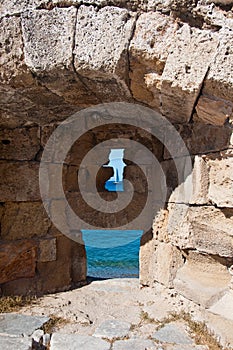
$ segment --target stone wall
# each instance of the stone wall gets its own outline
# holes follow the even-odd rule
[[[66,238],[52,225],[42,205],[38,183],[38,172],[41,155],[47,139],[58,124],[72,114],[86,107],[105,102],[122,101],[145,105],[161,113],[173,123],[185,142],[193,161],[194,194],[188,202],[179,202],[176,197],[177,176],[171,156],[165,147],[152,139],[152,150],[158,158],[167,177],[168,196],[167,204],[156,216],[153,227],[153,234],[142,240],[140,259],[141,284],[149,285],[158,282],[176,288],[191,299],[200,302],[198,288],[204,291],[206,305],[210,305],[229,287],[230,275],[228,269],[233,263],[233,188],[232,184],[233,164],[232,158],[233,78],[233,25],[232,12],[233,0],[174,0],[122,1],[93,0],[47,1],[37,0],[13,1],[5,0],[1,2],[0,17],[2,30],[0,34],[0,112],[1,170],[0,189],[1,245],[0,280],[2,293],[35,293],[69,288],[71,284],[84,281],[86,276],[85,247]],[[77,171],[80,159],[73,160],[72,155],[64,168],[64,181],[69,197],[77,195]],[[78,144],[79,156],[106,138],[109,130],[92,131]],[[137,187],[140,194],[135,203],[143,202],[145,186],[140,173],[137,177],[137,170],[132,163],[128,175]],[[138,130],[123,131],[112,127],[111,132],[144,142]],[[90,169],[85,169],[90,186],[93,181]],[[100,176],[98,183],[101,190],[106,173]],[[169,139],[165,136],[164,144],[169,145]]]

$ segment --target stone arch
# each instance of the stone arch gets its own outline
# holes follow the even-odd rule
[[[2,146],[0,167],[3,175],[0,182],[1,252],[1,286],[3,293],[28,293],[52,291],[67,288],[73,283],[82,283],[85,279],[85,250],[63,237],[51,224],[42,206],[38,185],[38,173],[40,157],[48,137],[59,123],[75,112],[89,106],[112,101],[136,102],[148,106],[161,113],[173,123],[184,140],[193,160],[194,195],[188,203],[177,203],[172,196],[177,184],[173,161],[165,148],[161,148],[161,162],[167,177],[167,184],[171,194],[164,209],[156,216],[152,233],[141,251],[141,283],[151,285],[156,281],[176,288],[195,301],[199,302],[197,293],[187,286],[191,286],[190,271],[201,284],[203,268],[207,263],[207,288],[212,275],[225,286],[229,286],[229,274],[227,268],[233,264],[232,221],[232,117],[233,99],[232,76],[232,20],[227,14],[228,9],[213,5],[212,15],[206,15],[209,4],[172,1],[165,4],[149,1],[119,2],[114,0],[109,7],[107,2],[52,1],[46,4],[39,0],[17,4],[4,0],[1,10],[1,71],[0,134]],[[92,135],[85,142],[85,148],[94,143],[96,135]],[[75,172],[70,171],[68,184],[71,188]],[[171,226],[171,217],[175,217],[180,224],[176,227]],[[207,306],[213,298],[207,292],[205,300]],[[64,256],[64,246],[69,254]],[[217,286],[217,295],[221,288]],[[182,215],[184,208],[187,215]]]

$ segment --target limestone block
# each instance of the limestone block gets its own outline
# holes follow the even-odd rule
[[[26,75],[27,76],[17,75],[10,83],[14,88],[9,85],[0,85],[0,120],[2,128],[13,128],[38,124],[42,125],[47,124],[51,121],[59,121],[63,120],[77,111],[77,106],[66,103],[63,98],[51,92],[45,87],[40,86],[32,78],[26,79],[30,76]],[[16,74],[21,73],[17,71]]]
[[[7,0],[2,0],[0,6],[0,17],[2,17],[8,15],[15,15],[25,11],[26,10],[34,8],[38,6],[43,3],[43,0],[24,0],[20,1],[14,0],[15,1]],[[14,21],[13,17],[12,18]]]
[[[39,129],[36,127],[32,127],[30,128],[4,129],[0,129],[0,143],[1,141],[0,157],[1,159],[18,160],[34,160],[36,155],[40,148]]]
[[[181,251],[171,244],[167,243],[159,242],[156,248],[154,259],[154,264],[153,279],[158,282],[163,284],[171,289],[173,286],[173,281],[176,275],[177,270],[182,266],[184,262],[183,260]]]
[[[88,336],[76,334],[66,334],[54,333],[52,336],[51,340],[50,349],[53,350],[62,350],[65,348],[71,349],[73,348],[87,350],[93,350],[91,349],[100,350],[110,350],[111,344],[106,341],[92,336]]]
[[[232,132],[231,128],[227,127],[221,126],[208,125],[200,123],[194,123],[192,127],[191,136],[188,142],[188,148],[191,154],[200,154],[219,151],[222,150],[227,149],[229,146],[230,139]]]
[[[141,239],[140,249],[139,254],[139,262],[140,276],[139,274],[140,280],[140,284],[143,285],[147,286],[151,285],[152,280],[151,276],[153,275],[153,270],[154,266],[153,263],[153,259],[156,247],[155,248],[156,244],[154,239],[153,241],[153,235],[151,231],[146,232],[148,233],[144,233]]]
[[[115,343],[114,341],[113,350],[125,350],[127,346],[127,348],[129,350],[140,350],[144,348],[145,349],[153,349],[154,347],[154,342],[151,340],[147,339],[135,338],[136,339],[121,340],[117,340]]]
[[[56,261],[56,238],[46,238],[42,240],[40,240],[39,244],[39,248],[38,257],[37,261],[42,262]]]
[[[230,105],[232,108],[233,94],[233,73],[232,75],[233,67],[233,35],[231,30],[225,28],[219,31],[219,39],[220,39],[216,54],[215,59],[211,62],[209,71],[204,83],[202,94],[209,96],[213,96],[218,99],[225,101],[225,111],[230,101]]]
[[[208,197],[211,202],[215,204],[219,207],[229,207],[233,208],[233,157],[229,157],[223,158],[218,158],[211,160],[211,159],[207,162],[209,169],[209,186]]]
[[[147,10],[150,11],[161,11],[163,13],[169,13],[171,8],[171,6],[173,2],[173,0],[148,0],[147,3]]]
[[[195,103],[201,88],[210,63],[214,58],[217,46],[218,46],[218,39],[215,35],[208,31],[191,28],[185,23],[176,34],[176,37],[169,53],[164,70],[162,75],[161,94],[162,113],[170,119],[179,122],[188,122],[191,117]]]
[[[95,331],[93,335],[95,337],[101,338],[105,338],[111,340],[115,339],[116,338],[122,338],[127,337],[130,329],[130,323],[124,321],[114,320],[107,320],[103,322],[99,325],[99,326]]]
[[[61,232],[62,233],[66,235],[69,235],[70,229],[68,225],[69,221],[67,218],[66,213],[66,208],[67,206],[64,200],[54,199],[52,199],[49,210],[51,210],[49,212],[51,220],[53,223]]]
[[[187,155],[187,150],[190,155],[195,155],[200,154],[220,151],[228,148],[230,143],[230,139],[232,132],[231,128],[225,126],[221,126],[209,125],[198,122],[196,115],[194,113],[194,124],[175,125],[178,132],[182,138],[187,149],[183,148],[180,147],[180,142],[178,143],[173,139],[169,138],[169,131],[165,133],[164,142],[165,146],[164,153],[164,159],[168,159],[172,157],[171,156],[167,149],[172,149],[175,156]]]
[[[37,267],[38,275],[39,279],[37,283],[37,287],[38,291],[45,292],[52,292],[66,290],[70,287],[71,283],[71,246],[70,239],[62,235],[57,237],[56,238],[57,244],[57,248],[56,261],[44,262],[37,262]]]
[[[36,260],[36,246],[31,241],[23,240],[25,241],[11,242],[6,243],[0,242],[0,283],[4,283],[21,278],[30,278],[35,276]]]
[[[87,270],[87,261],[86,252],[84,244],[84,242],[82,242],[83,244],[78,243],[71,240],[70,242],[71,244],[71,274],[72,282],[74,283],[78,283],[86,280]]]
[[[163,191],[163,195],[167,198],[167,202],[184,203],[189,203],[192,196],[193,191],[192,174],[192,165],[191,158],[187,157],[180,157],[173,160],[169,160],[161,162],[162,169],[166,180],[165,186],[162,181],[163,179],[160,175],[161,188]]]
[[[7,335],[11,335],[13,337],[23,337],[32,336],[33,332],[39,329],[44,326],[43,325],[49,321],[49,317],[43,316],[39,316],[25,315],[14,313],[8,313],[4,314],[1,314],[0,320],[0,324],[1,334]]]
[[[0,198],[1,202],[12,201],[33,201],[40,200],[39,182],[38,180],[39,164],[35,162],[8,162],[0,161],[0,171],[1,175],[0,180]]]
[[[194,204],[207,204],[209,201],[208,191],[209,187],[209,178],[208,165],[207,165],[204,157],[199,156],[195,156],[192,176],[193,188],[193,192],[191,197],[189,203]]]
[[[34,10],[26,12],[22,14],[22,29],[24,44],[25,63],[40,79],[42,83],[50,90],[70,103],[77,105],[84,104],[85,106],[89,104],[98,102],[94,95],[90,93],[78,77],[73,70],[73,45],[75,25],[77,10],[73,7],[67,8],[55,8],[50,11],[46,10]]]
[[[190,251],[186,257],[187,258],[186,262],[182,268],[178,270],[176,277],[174,281],[175,288],[183,295],[187,298],[190,299],[204,307],[209,307],[219,299],[224,293],[228,289],[231,277],[227,270],[227,267],[223,265],[212,257],[207,255],[203,255],[196,251]]]
[[[153,237],[158,241],[168,243],[169,241],[167,231],[167,230],[168,210],[162,209],[157,213],[157,214],[154,219],[153,226]]]
[[[208,96],[202,95],[199,99],[196,107],[196,111],[199,119],[201,119],[204,123],[216,125],[224,125],[227,119],[232,117],[233,115],[233,103],[229,101],[217,99],[216,97],[212,96]]]
[[[17,350],[30,350],[31,348],[31,339],[29,338],[17,337],[17,338],[9,336],[1,336],[0,339],[0,347],[3,349],[12,349],[17,348]]]
[[[129,52],[130,64],[130,70],[131,90],[134,98],[139,101],[146,103],[158,109],[160,108],[160,99],[161,77],[168,54],[170,45],[174,39],[177,26],[175,22],[167,17],[159,13],[142,13],[137,20],[135,32],[130,44]]]
[[[228,319],[233,320],[233,302],[232,304],[233,290],[229,291],[219,300],[209,308],[209,312],[210,311],[215,314],[223,316],[223,317]]]
[[[167,189],[170,196],[168,199],[169,202],[197,204],[214,204],[220,207],[233,207],[232,197],[233,199],[232,171],[233,161],[231,155],[226,152],[220,152],[222,153],[210,154],[203,156],[195,156],[193,160],[193,167],[191,176],[184,176],[185,183],[179,184],[177,170],[179,167],[180,161],[177,162],[177,168],[173,160],[168,160],[161,163],[167,182]]]
[[[0,82],[4,83],[15,77],[19,72],[23,70],[23,45],[20,24],[20,18],[14,17],[8,17],[0,19],[1,30],[0,37],[1,46],[0,49],[0,67],[1,65]]]
[[[215,255],[214,254],[225,257],[233,257],[233,239],[232,235],[233,231],[233,214],[232,209],[228,208],[222,209],[215,208],[214,206],[206,206],[194,207],[183,204],[169,204],[169,215],[167,228],[170,241],[175,245],[181,248],[187,249],[188,248],[194,248],[202,252]]]
[[[4,214],[2,218],[1,225],[2,229],[1,234],[2,238],[9,240],[22,239],[31,238],[35,236],[38,237],[44,236],[46,235],[51,224],[46,212],[41,202],[25,202],[21,203],[6,203],[4,207],[5,207]]]
[[[91,6],[81,6],[78,11],[74,53],[74,65],[76,70],[80,75],[97,80],[105,80],[109,81],[114,79],[120,83],[127,93],[127,76],[128,68],[127,49],[132,33],[135,19],[135,15],[124,9],[113,7],[105,7],[99,10]]]
[[[182,345],[187,345],[192,346],[193,342],[192,338],[188,335],[186,330],[183,324],[181,323],[169,323],[167,324],[166,324],[161,328],[153,334],[152,338],[156,339],[157,341],[162,342],[178,344],[182,347]]]
[[[105,192],[100,193],[100,197],[94,193],[88,192],[84,193],[86,196],[84,200],[80,193],[75,192],[67,193],[67,197],[69,204],[76,215],[83,220],[83,222],[91,225],[96,229],[101,227],[106,228],[131,229],[135,229],[135,226],[139,230],[149,226],[153,222],[154,211],[152,205],[151,192],[147,195],[135,192],[132,200],[130,200],[131,196],[128,192],[120,192],[119,196],[114,192],[109,192],[105,191]],[[64,227],[64,230],[75,230],[79,229],[80,222],[78,223],[77,218],[72,217],[69,212],[64,222],[64,225],[69,225]],[[149,196],[147,209],[142,215],[141,213],[145,205],[148,195]],[[129,201],[129,205],[125,204]],[[103,201],[99,202],[101,198]],[[61,213],[58,215],[62,215],[62,211]]]
[[[25,63],[34,71],[49,71],[56,67],[62,66],[67,68],[71,65],[72,57],[72,43],[74,35],[74,28],[76,13],[76,9],[72,7],[70,8],[55,8],[51,11],[41,10],[28,11],[22,15],[22,28],[24,43]]]

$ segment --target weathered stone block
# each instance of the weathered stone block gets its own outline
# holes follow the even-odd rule
[[[176,34],[176,37],[169,53],[162,76],[161,93],[161,109],[163,114],[173,121],[184,122],[188,122],[191,117],[195,103],[201,88],[210,63],[213,59],[218,45],[218,40],[215,35],[208,31],[191,28],[185,23]]]
[[[86,252],[84,244],[80,244],[71,240],[71,274],[72,282],[75,284],[86,280],[87,270],[87,261]],[[81,237],[80,240],[81,242]]]
[[[233,208],[233,157],[225,157],[216,158],[212,160],[211,159],[207,162],[209,169],[209,186],[208,197],[211,202],[215,204],[219,207],[229,207]]]
[[[42,262],[56,261],[56,238],[46,238],[42,240],[40,240],[39,245],[38,257],[37,261]]]
[[[13,313],[8,313],[6,314],[1,314],[0,319],[0,324],[1,334],[7,335],[11,335],[15,340],[15,337],[24,337],[31,336],[35,330],[40,329],[45,323],[49,321],[49,317],[26,315],[19,314]]]
[[[39,128],[35,127],[30,128],[5,129],[0,129],[0,143],[1,141],[0,157],[1,159],[18,160],[34,160],[36,155],[40,148]]]
[[[74,35],[74,29],[76,13],[76,9],[72,7],[70,8],[55,8],[51,11],[43,10],[36,10],[25,12],[22,16],[22,26],[24,43],[25,61],[28,67],[34,71],[49,71],[56,67],[60,66],[68,68],[71,64],[72,58],[72,43]]]
[[[159,13],[151,13],[141,14],[137,20],[135,32],[130,44],[129,54],[130,60],[130,69],[131,89],[133,96],[136,100],[141,101],[159,110],[160,108],[160,101],[161,77],[172,41],[174,38],[177,27],[176,23],[167,17]]]
[[[6,203],[4,207],[4,214],[2,218],[1,225],[1,235],[3,239],[11,240],[45,236],[46,235],[51,224],[46,212],[44,208],[42,203],[38,202],[26,202],[22,203]]]
[[[211,62],[209,71],[204,83],[204,85],[202,93],[208,97],[214,96],[215,99],[225,102],[225,108],[230,105],[232,108],[233,94],[233,78],[232,74],[233,66],[233,49],[232,51],[233,43],[233,35],[231,29],[222,28],[219,33],[219,45],[216,51],[215,59]],[[223,120],[218,121],[219,122]]]
[[[127,48],[133,31],[135,15],[124,9],[113,7],[106,7],[98,10],[92,6],[81,6],[78,11],[78,15],[76,29],[76,39],[74,53],[74,65],[77,72],[83,76],[93,79],[99,80],[105,80],[109,81],[113,79],[117,81],[121,87],[118,87],[118,90],[123,90],[129,95],[127,87],[128,63],[127,56]]]
[[[0,17],[8,15],[15,15],[25,11],[26,10],[37,7],[38,6],[42,3],[43,3],[43,0],[30,0],[16,1],[4,0],[1,2],[0,9]]]
[[[176,247],[171,244],[167,243],[160,242],[157,246],[155,252],[153,259],[154,259],[153,279],[158,282],[161,283],[170,288],[174,287],[173,282],[175,277],[178,269],[184,264],[181,251]]]
[[[196,249],[205,253],[227,257],[233,257],[233,239],[232,235],[233,221],[233,214],[232,209],[225,208],[221,210],[211,206],[190,207],[184,204],[171,204],[169,207],[169,216],[167,228],[170,241],[175,245],[181,248],[188,249],[186,248]]]
[[[8,243],[10,242],[4,243],[5,242],[0,243],[0,284],[4,283],[21,278],[30,278],[35,276],[36,260],[36,246],[31,241],[27,241],[22,241],[14,242]]]
[[[93,335],[96,337],[102,338],[106,338],[110,340],[114,339],[115,338],[122,338],[127,337],[130,329],[130,323],[122,321],[116,320],[107,320],[103,322],[102,322],[98,328],[95,331]]]
[[[182,163],[180,163],[180,159],[177,160],[177,167],[173,160],[165,161],[161,163],[167,182],[167,190],[169,195],[168,200],[169,202],[197,204],[203,205],[204,204],[214,204],[220,207],[233,207],[232,197],[233,199],[232,173],[233,161],[231,155],[226,152],[220,152],[201,156],[195,156],[193,160],[193,167],[191,172],[187,176],[183,175],[183,181],[185,182],[179,184],[177,168],[181,170]]]
[[[155,252],[156,247],[155,246],[155,240],[153,240],[153,235],[151,231],[151,230],[146,233],[144,233],[141,239],[140,245],[139,258],[139,265],[140,275],[139,273],[140,280],[140,284],[148,286],[151,285],[153,281],[151,277],[153,272],[154,267],[153,263],[153,259]]]
[[[31,344],[32,342],[30,338],[17,337],[17,338],[10,336],[1,336],[0,339],[0,347],[3,349],[12,349],[17,348],[17,350],[31,350]]]
[[[172,323],[168,323],[153,334],[153,338],[160,342],[172,343],[179,344],[179,346],[182,350],[182,345],[187,345],[192,346],[193,342],[192,338],[188,335],[183,325],[181,324]]]
[[[50,346],[51,350],[62,350],[66,347],[68,346],[70,347],[74,347],[78,349],[89,350],[95,349],[96,350],[110,350],[110,345],[111,344],[106,341],[92,336],[88,336],[76,334],[66,334],[54,333],[52,336],[51,340],[51,344]]]
[[[45,86],[50,90],[61,97],[66,101],[75,105],[87,105],[91,103],[97,103],[98,101],[94,95],[90,93],[74,72],[72,64],[73,60],[73,45],[75,25],[77,11],[75,7],[63,8],[55,8],[50,11],[46,10],[34,10],[26,12],[22,14],[22,29],[24,44],[25,63],[40,79]]]
[[[233,115],[233,103],[229,101],[218,99],[214,96],[208,96],[202,95],[199,99],[196,107],[196,111],[199,119],[201,119],[204,123],[216,125],[224,125],[227,119],[232,117]]]
[[[164,159],[168,159],[172,157],[171,156],[167,149],[172,150],[175,156],[179,157],[183,155],[187,155],[187,151],[192,155],[202,154],[224,150],[228,148],[230,143],[230,140],[232,132],[231,128],[224,126],[219,126],[209,125],[197,122],[197,118],[194,113],[194,118],[195,122],[193,124],[175,125],[177,130],[184,142],[185,147],[181,148],[179,141],[173,138],[172,140],[169,136],[170,131],[166,132],[165,129],[164,146],[165,144],[164,153]]]
[[[197,251],[189,251],[186,257],[186,261],[183,267],[178,270],[176,277],[174,281],[175,288],[183,295],[187,298],[192,300],[201,305],[205,307],[208,307],[217,301],[222,296],[224,292],[228,289],[231,278],[226,266],[222,264],[216,259],[210,256],[201,254]]]
[[[41,200],[39,188],[39,164],[35,162],[8,162],[0,161],[0,171],[1,175],[0,180],[0,202],[13,201],[32,201]]]
[[[0,24],[2,29],[0,35],[0,40],[1,44],[0,51],[0,64],[1,66],[0,81],[4,83],[12,79],[21,72],[22,72],[23,66],[22,60],[23,56],[23,45],[20,24],[20,19],[16,17],[8,17],[0,19]]]
[[[56,261],[44,262],[37,262],[37,268],[38,274],[37,287],[38,291],[45,292],[54,292],[60,290],[66,290],[70,287],[71,283],[71,245],[70,240],[66,237],[62,235],[57,237],[57,250]]]

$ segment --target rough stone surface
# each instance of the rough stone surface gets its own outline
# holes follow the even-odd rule
[[[81,6],[78,11],[76,30],[76,35],[74,53],[74,65],[77,73],[89,79],[84,82],[90,86],[92,90],[95,89],[95,94],[98,96],[102,95],[103,88],[109,99],[112,100],[111,93],[117,101],[117,94],[124,95],[129,93],[127,86],[128,82],[128,69],[127,48],[132,34],[134,23],[134,15],[125,10],[114,7],[106,7],[97,11],[97,9],[91,6]],[[96,84],[90,83],[90,78],[95,80]],[[104,81],[109,82],[107,85]],[[113,89],[116,89],[115,94]]]
[[[116,320],[108,320],[104,322],[96,329],[96,330],[94,334],[95,337],[106,338],[112,340],[110,339],[119,338],[123,338],[128,335],[128,333],[130,329],[130,323],[122,321]]]
[[[162,77],[161,93],[162,113],[171,119],[180,122],[188,122],[191,118],[193,109],[203,83],[204,78],[208,70],[211,60],[213,60],[218,43],[218,40],[209,31],[190,30],[189,26],[185,24],[177,33],[177,38],[175,38],[171,51],[168,56]],[[182,100],[182,107],[180,104],[180,100]],[[198,50],[194,49],[198,46]],[[203,62],[204,55],[205,56],[204,63]]]
[[[232,59],[233,53],[232,48],[233,36],[231,30],[223,29],[220,32],[220,40],[216,55],[210,66],[210,69],[204,83],[203,94],[216,97],[224,102],[226,106],[232,107],[233,95],[232,88],[233,84],[232,67]],[[232,109],[230,114],[232,115]],[[218,83],[221,81],[221,84]]]
[[[36,254],[37,252],[35,243],[29,241],[20,241],[8,243],[0,242],[0,283],[4,283],[21,278],[30,278],[35,276],[36,260]]]
[[[226,157],[211,159],[206,163],[209,168],[209,187],[208,196],[211,202],[220,207],[229,207],[233,208],[233,157],[229,156],[231,157]]]
[[[2,218],[1,226],[1,235],[3,239],[11,240],[22,239],[28,239],[28,238],[44,236],[46,235],[51,224],[46,212],[41,202],[24,202],[22,203],[9,203],[5,204],[4,214]]]
[[[11,162],[5,163],[2,161],[0,161],[0,171],[2,175],[0,179],[0,198],[1,202],[14,201],[30,201],[41,200],[39,189],[38,172],[39,168],[39,164],[35,162]]]
[[[221,210],[211,206],[193,207],[189,207],[186,205],[176,204],[170,213],[170,216],[168,222],[168,230],[169,238],[173,244],[182,248],[194,248],[209,254],[215,254],[227,257],[232,257],[233,251],[232,228],[233,223],[232,220],[232,210],[227,208]]]
[[[212,97],[212,98],[208,96],[202,95],[199,99],[196,107],[196,111],[199,118],[204,122],[208,124],[219,125],[224,125],[228,118],[231,118],[233,113],[233,105],[230,101],[226,101]]]
[[[1,69],[0,78],[1,84],[15,78],[19,71],[23,72],[22,71],[23,63],[22,65],[23,53],[23,45],[21,33],[20,22],[19,18],[8,17],[0,19],[1,26],[2,28],[0,36],[1,47],[0,50],[0,61]],[[18,40],[14,40],[15,37]]]
[[[210,311],[215,314],[223,316],[223,317],[228,319],[233,320],[233,305],[232,300],[233,294],[232,290],[225,294],[225,295],[209,308],[209,312]]]
[[[16,350],[14,349],[21,350],[31,350],[32,343],[31,339],[28,338],[4,336],[0,336],[0,345],[1,349],[12,350]]]
[[[138,279],[112,279],[99,281],[95,281],[81,288],[77,288],[67,292],[47,295],[39,299],[37,303],[24,307],[19,313],[23,313],[41,315],[45,313],[53,314],[69,321],[66,323],[58,324],[54,329],[54,333],[61,335],[65,334],[65,339],[70,336],[85,335],[91,336],[101,323],[107,320],[110,316],[116,320],[123,319],[131,324],[130,330],[127,339],[122,339],[125,343],[125,349],[133,343],[136,347],[135,340],[151,340],[155,343],[151,350],[160,349],[166,349],[173,350],[173,346],[176,350],[209,350],[203,341],[200,346],[195,344],[195,332],[193,333],[193,340],[191,344],[169,344],[165,342],[156,343],[152,338],[155,332],[161,327],[168,315],[174,314],[181,315],[181,320],[178,320],[173,323],[182,335],[190,332],[189,325],[182,318],[183,311],[189,313],[193,320],[200,322],[208,320],[208,327],[212,330],[219,330],[215,334],[221,339],[221,343],[226,345],[227,348],[233,344],[232,334],[231,330],[233,321],[227,320],[220,316],[215,315],[183,297],[173,289],[168,289],[160,284],[155,284],[153,288],[148,287],[140,288]],[[118,343],[119,339],[113,340],[113,345],[122,343]],[[162,307],[164,312],[159,313]],[[74,350],[78,349],[74,345]]]
[[[183,264],[183,260],[181,252],[174,246],[170,244],[162,242],[159,242],[153,255],[154,255],[155,262],[154,263],[156,267],[156,269],[154,273],[154,277],[156,281],[165,285],[169,287],[173,287],[173,281],[175,277],[177,271]]]
[[[47,262],[37,262],[37,270],[39,277],[39,282],[37,286],[38,291],[42,291],[54,292],[57,290],[66,290],[70,288],[71,284],[71,269],[72,265],[71,250],[71,241],[66,237],[61,235],[56,238],[56,260]],[[81,258],[82,250],[79,254],[80,260],[81,265],[83,261]],[[85,280],[85,276],[82,276],[81,280]]]
[[[40,262],[44,262],[55,261],[56,259],[56,238],[46,238],[42,240],[41,240],[39,244],[39,248],[38,261]]]
[[[69,8],[55,8],[51,11],[45,10],[25,12],[22,16],[22,26],[24,43],[25,63],[39,78],[42,84],[55,94],[61,97],[70,104],[81,104],[88,105],[88,101],[97,102],[96,98],[90,96],[90,93],[75,73],[73,67],[73,46],[75,26],[77,11],[73,6]]]
[[[74,64],[77,71],[82,75],[90,77],[92,70],[94,75],[93,78],[116,77],[118,77],[125,80],[127,65],[126,51],[133,30],[134,18],[133,14],[128,13],[128,11],[114,7],[107,7],[98,11],[93,7],[81,6],[78,11],[78,15],[76,31],[75,60]],[[112,44],[109,48],[108,42],[112,42]]]
[[[1,333],[4,334],[15,336],[30,336],[37,329],[41,328],[45,323],[49,321],[48,317],[35,316],[25,315],[16,314],[10,313],[12,314],[1,314],[0,317],[0,325]]]
[[[1,146],[0,155],[0,159],[13,160],[35,160],[36,156],[40,149],[39,128],[35,127],[36,128],[18,128],[13,130],[11,129],[0,129],[0,138]]]
[[[55,67],[60,66],[67,69],[71,64],[72,60],[72,45],[74,34],[74,29],[76,9],[71,7],[72,8],[64,9],[55,8],[50,11],[43,10],[39,11],[29,11],[22,15],[22,23],[24,43],[25,62],[28,67],[34,71],[39,71],[51,70]]]
[[[145,14],[141,14],[137,20],[135,32],[131,42],[129,51],[130,63],[130,70],[131,90],[134,98],[137,100],[148,104],[159,109],[161,100],[160,94],[162,75],[171,44],[174,39],[177,28],[176,23],[168,17],[165,16],[159,13],[151,13]]]
[[[186,256],[186,262],[182,268],[177,272],[176,277],[174,281],[174,285],[177,290],[183,295],[189,299],[194,301],[204,307],[209,307],[217,301],[224,293],[229,287],[231,277],[226,267],[217,260],[213,258],[204,256],[198,252],[191,252]]]
[[[185,345],[186,344],[192,344],[193,342],[191,338],[186,334],[182,326],[179,327],[177,324],[173,324],[171,323],[169,324],[168,324],[163,327],[154,334],[153,337],[154,338],[160,341],[170,343],[176,343]]]
[[[67,334],[69,335],[64,334],[54,333],[52,336],[51,340],[50,349],[53,350],[64,350],[64,348],[68,350],[79,349],[79,348],[85,350],[94,350],[92,349],[101,350],[110,350],[110,343],[107,342],[101,339],[99,339],[95,337],[87,336],[75,334]]]
[[[115,342],[113,346],[113,350],[125,350],[127,347],[127,350],[141,350],[145,348],[146,349],[155,349],[155,345],[153,341],[146,339],[130,339],[128,340],[120,340]]]

